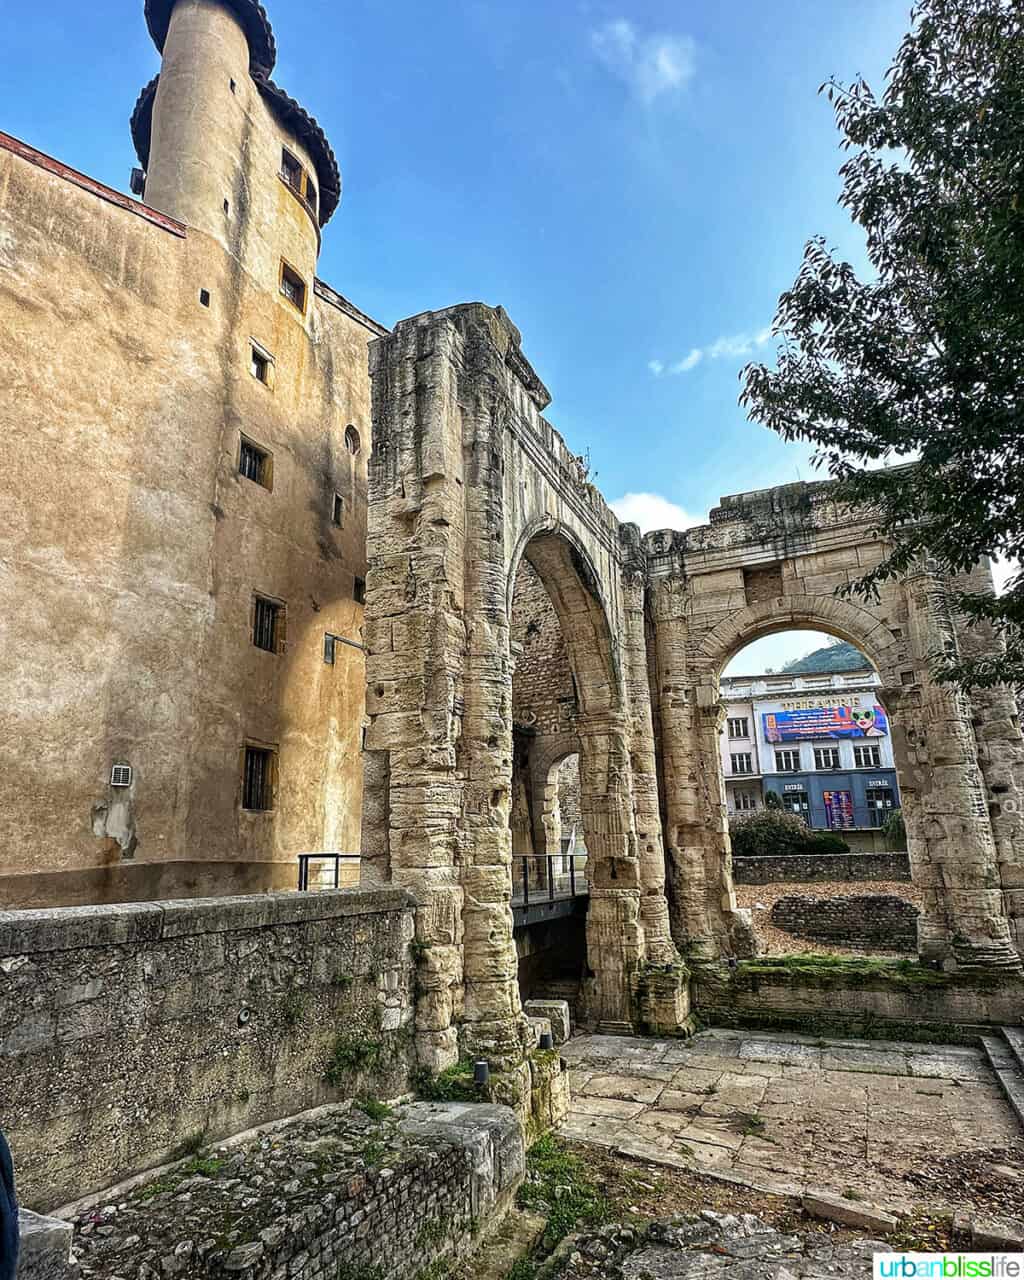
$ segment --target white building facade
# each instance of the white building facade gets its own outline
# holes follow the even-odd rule
[[[900,802],[887,714],[878,697],[878,676],[870,670],[822,675],[768,674],[750,677],[726,677],[721,680],[721,697],[727,711],[721,738],[721,756],[729,816],[764,808],[766,793],[774,791],[784,809],[802,816],[813,829],[843,832],[876,832]]]

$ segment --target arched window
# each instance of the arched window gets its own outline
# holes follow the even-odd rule
[[[349,425],[346,429],[344,437],[345,445],[348,452],[354,456],[358,454],[361,446],[359,433],[353,425]]]

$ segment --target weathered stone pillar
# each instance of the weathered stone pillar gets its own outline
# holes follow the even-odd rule
[[[721,714],[716,680],[698,683],[688,668],[688,589],[684,579],[665,577],[652,580],[651,595],[664,792],[666,858],[670,880],[669,900],[674,941],[688,960],[713,961],[725,955],[750,955],[755,948],[748,918],[736,909],[724,792],[720,774],[718,738]]]
[[[504,357],[508,336],[494,313],[483,307],[457,309],[463,352],[459,383],[464,474],[465,537],[463,610],[468,634],[464,687],[465,711],[459,756],[464,790],[462,824],[466,986],[464,1034],[470,1050],[509,1064],[523,1055],[525,1024],[520,1002],[511,899],[512,664],[507,603],[508,565],[505,558],[502,453],[510,413]]]
[[[965,694],[952,686],[936,684],[931,677],[931,659],[956,640],[947,589],[936,576],[922,568],[904,581],[908,644],[913,670],[902,673],[903,691],[898,695],[894,743],[900,773],[914,882],[922,887],[924,902],[919,924],[919,950],[923,959],[961,966],[1020,969],[1021,960],[1011,940],[997,862],[997,853],[971,716],[971,705]]]
[[[363,887],[375,888],[391,883],[391,873],[389,843],[390,763],[389,751],[367,751],[363,751],[363,798],[360,855],[360,882]]]
[[[466,640],[462,611],[463,587],[462,441],[451,364],[457,357],[458,337],[450,325],[427,326],[415,319],[397,326],[393,334],[374,345],[370,359],[374,396],[374,449],[369,468],[367,604],[364,628],[367,668],[367,751],[386,754],[389,766],[377,785],[387,788],[386,804],[379,796],[375,812],[387,816],[391,879],[411,891],[417,900],[416,943],[419,963],[416,1025],[418,1054],[425,1067],[436,1072],[458,1060],[457,1020],[463,1006],[463,890],[460,883],[462,791],[457,772],[456,746],[461,730],[461,699]],[[376,837],[368,833],[365,841],[372,852]]]
[[[680,958],[671,936],[668,905],[666,896],[665,854],[661,823],[646,641],[646,574],[642,554],[637,541],[622,579],[625,627],[622,646],[630,740],[631,780],[636,837],[640,864],[641,918],[645,936],[647,963],[659,965],[677,964]],[[633,526],[622,531],[623,541],[632,541]]]
[[[973,690],[970,696],[971,717],[987,799],[989,818],[995,843],[999,876],[1012,937],[1019,954],[1024,955],[1024,737],[1022,733],[1020,708],[1013,690],[1002,684],[994,688]],[[960,615],[954,614],[954,627],[961,652],[970,657],[999,654],[1004,650],[1002,638],[988,625],[969,627]],[[993,593],[991,570],[987,562],[970,574],[958,578],[953,582],[954,589],[982,593]]]
[[[635,986],[646,953],[640,912],[641,890],[640,867],[633,825],[627,726],[624,713],[579,717],[581,798],[581,815],[587,843],[590,894],[587,921],[587,947],[589,976],[584,994],[585,1019],[607,1033],[635,1031]]]
[[[387,782],[390,862],[393,878],[416,894],[419,991],[416,1020],[420,1058],[435,1071],[457,1060],[460,1037],[467,1052],[486,1054],[496,1066],[521,1061],[527,1028],[520,1007],[512,929],[510,804],[512,771],[511,666],[502,490],[502,451],[510,404],[505,356],[513,330],[501,313],[474,304],[407,320],[373,347],[374,454],[370,470],[367,606],[368,750],[388,752]]]

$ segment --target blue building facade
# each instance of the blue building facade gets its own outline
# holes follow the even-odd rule
[[[889,813],[899,807],[899,792],[895,769],[857,770],[849,771],[765,774],[762,778],[762,795],[772,791],[778,795],[784,809],[801,815],[814,830],[868,829],[881,827]]]

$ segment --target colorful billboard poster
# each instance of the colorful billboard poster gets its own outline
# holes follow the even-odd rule
[[[854,827],[854,816],[852,795],[851,791],[824,791],[823,798],[827,823],[830,829],[847,829]]]
[[[769,743],[779,743],[807,740],[888,737],[887,713],[879,706],[867,707],[852,707],[847,705],[812,707],[788,711],[762,713],[764,740]]]

